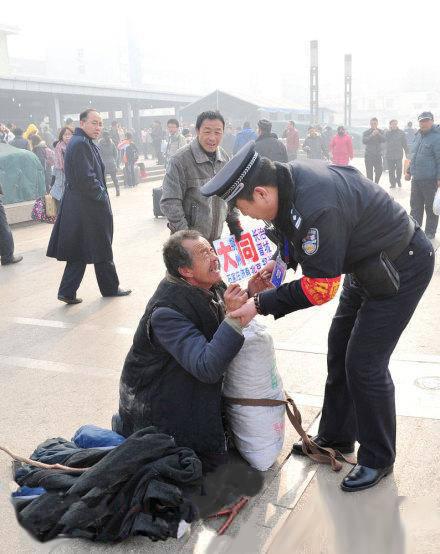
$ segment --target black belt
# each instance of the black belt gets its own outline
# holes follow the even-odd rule
[[[400,240],[396,243],[390,247],[384,250],[391,261],[395,261],[400,255],[403,251],[410,243],[418,226],[413,218],[409,215],[409,223],[405,232]]]

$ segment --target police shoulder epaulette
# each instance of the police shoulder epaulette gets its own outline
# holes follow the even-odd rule
[[[296,209],[293,205],[290,211],[290,218],[293,225],[297,230],[299,230],[302,224],[303,219],[301,215]]]

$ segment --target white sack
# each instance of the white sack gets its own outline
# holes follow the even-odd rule
[[[222,394],[226,397],[240,398],[284,400],[283,384],[277,370],[275,352],[272,338],[265,326],[254,320],[243,331],[245,338],[243,346],[231,363],[225,375]],[[226,411],[230,426],[236,446],[243,458],[253,467],[261,471],[267,470],[275,461],[283,446],[285,425],[285,405],[272,407],[248,406],[226,403]]]

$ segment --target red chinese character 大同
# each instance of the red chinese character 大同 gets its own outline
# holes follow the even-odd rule
[[[220,245],[217,251],[218,256],[223,258],[223,262],[222,265],[225,272],[228,272],[229,265],[236,269],[238,265],[237,261],[229,254],[233,251],[231,245],[226,244],[221,240]]]
[[[242,235],[240,240],[237,245],[242,259],[248,261],[256,262],[260,259],[253,239],[250,232]]]

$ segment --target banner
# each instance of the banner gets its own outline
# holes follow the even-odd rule
[[[266,236],[264,227],[259,227],[246,232],[242,233],[240,241],[236,241],[234,235],[214,241],[214,247],[219,259],[222,271],[226,276],[226,280],[228,284],[236,283],[242,280],[246,280],[263,268],[272,257],[274,253],[274,248],[272,244]]]

